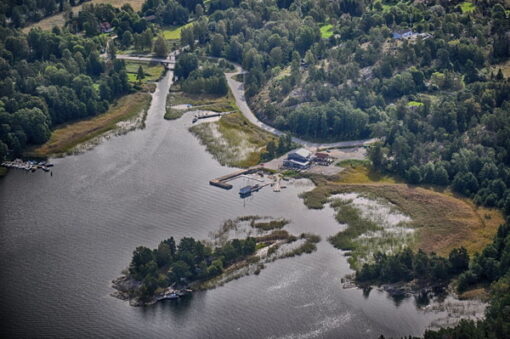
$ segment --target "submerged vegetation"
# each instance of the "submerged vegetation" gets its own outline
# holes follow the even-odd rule
[[[411,246],[415,240],[415,231],[410,225],[411,218],[399,212],[396,206],[382,199],[353,193],[345,193],[333,196],[330,205],[336,210],[336,218],[339,223],[345,225],[346,229],[329,238],[329,240],[335,247],[348,252],[350,266],[357,269],[364,263],[370,261],[373,254],[377,251],[384,253],[396,253],[407,246]]]
[[[320,209],[334,198],[335,194],[350,194],[354,193],[376,201],[380,199],[387,208],[393,206],[388,213],[396,209],[411,219],[405,222],[405,228],[413,229],[415,234],[405,232],[406,244],[414,250],[422,249],[426,251],[446,255],[455,247],[462,246],[466,248],[470,254],[481,251],[491,241],[498,228],[504,221],[502,214],[497,210],[478,207],[471,202],[444,190],[435,191],[436,187],[424,188],[411,186],[401,183],[398,179],[373,170],[369,164],[358,161],[347,161],[340,163],[346,168],[341,173],[334,177],[326,178],[318,176],[310,176],[317,186],[312,190],[302,194],[303,202],[310,208]],[[378,228],[381,224],[381,220],[375,222]],[[354,228],[346,234],[355,232]],[[373,248],[374,254],[378,248]],[[367,257],[372,257],[369,252]],[[362,225],[360,229],[366,227]]]
[[[239,167],[250,167],[259,163],[267,145],[271,141],[277,140],[273,135],[257,127],[249,122],[244,116],[239,113],[232,113],[221,117],[219,121],[202,123],[190,128],[190,131],[195,134],[206,147],[208,152],[210,153],[223,165]]]
[[[184,237],[177,243],[173,237],[161,242],[157,249],[152,250],[143,246],[137,247],[125,276],[114,281],[114,286],[118,291],[117,296],[130,300],[133,305],[142,305],[155,302],[169,289],[177,289],[182,288],[205,289],[212,288],[251,273],[258,274],[264,268],[264,264],[280,259],[312,252],[316,250],[316,245],[320,240],[320,236],[304,233],[297,237],[282,229],[289,221],[285,219],[274,219],[269,217],[251,216],[245,216],[232,220],[227,220],[216,233],[211,234],[212,241],[200,241],[190,237]]]

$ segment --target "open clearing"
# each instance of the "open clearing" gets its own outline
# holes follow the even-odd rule
[[[180,91],[178,85],[173,85],[169,94],[167,97],[165,119],[170,120],[178,119],[185,113],[189,111],[193,111],[198,108],[205,111],[224,112],[238,111],[235,101],[230,92],[225,96],[218,96],[199,94],[190,95]],[[186,105],[187,107],[183,109]]]
[[[143,111],[148,109],[151,99],[151,94],[144,92],[137,92],[125,96],[121,98],[105,113],[92,118],[68,124],[54,130],[49,141],[33,150],[30,154],[41,156],[57,155],[67,153],[79,144],[89,140],[115,128],[116,124],[121,121],[133,118]]]
[[[129,81],[132,83],[138,83],[137,76],[139,67],[142,66],[145,76],[141,82],[144,83],[148,82],[157,81],[162,75],[165,71],[165,68],[161,64],[155,63],[140,62],[130,61],[126,61],[126,69],[128,76]]]
[[[64,13],[62,12],[48,17],[43,19],[36,23],[27,26],[22,29],[23,33],[28,33],[31,29],[39,27],[43,30],[51,30],[55,26],[60,27],[64,27],[65,23]],[[125,4],[130,4],[135,11],[139,11],[145,1],[143,0],[92,0],[78,6],[72,7],[72,12],[76,15],[81,9],[84,4],[93,4],[108,3],[115,7],[121,7]]]
[[[403,183],[397,178],[382,174],[371,170],[365,161],[347,161],[342,163],[346,169],[337,176],[330,178],[311,175],[311,179],[316,183],[317,187],[313,190],[302,195],[305,203],[309,208],[322,208],[328,201],[331,195],[343,193],[360,193],[364,195],[384,199],[397,207],[399,211],[413,219],[407,224],[416,230],[416,241],[410,246],[415,250],[420,248],[427,252],[435,252],[441,255],[447,255],[453,248],[464,246],[470,254],[481,251],[492,239],[498,228],[504,221],[500,211],[476,206],[468,199],[456,196],[449,191],[441,191],[434,187],[427,188],[414,186]]]
[[[327,24],[321,27],[320,26],[321,37],[327,39],[333,35],[333,31],[332,30],[333,26],[331,24]]]
[[[188,27],[194,23],[190,22],[186,24],[181,26],[175,27],[167,27],[163,28],[162,32],[163,36],[166,40],[180,40],[181,36],[181,33],[182,29]]]

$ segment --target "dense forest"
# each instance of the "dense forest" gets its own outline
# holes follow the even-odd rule
[[[113,100],[131,90],[123,62],[118,60],[106,62],[100,58],[101,47],[106,43],[99,38],[91,39],[72,34],[65,30],[55,29],[51,32],[33,28],[27,36],[17,30],[0,26],[0,158],[19,156],[27,145],[41,144],[49,139],[51,127],[69,121],[96,115],[106,111]]]
[[[246,1],[239,4],[230,3],[229,8],[212,12],[208,19],[202,17],[183,31],[181,42],[213,56],[222,56],[241,65],[248,71],[244,80],[249,103],[262,120],[279,128],[313,140],[347,140],[373,136],[382,138],[382,142],[371,151],[371,159],[378,169],[395,173],[415,184],[451,185],[455,191],[472,198],[478,203],[510,212],[510,83],[502,71],[507,68],[510,56],[510,21],[508,4],[503,1],[486,1],[467,7],[461,2],[428,1],[419,3],[403,1],[267,1]]]
[[[91,0],[34,0],[30,1],[20,0],[5,0],[0,3],[0,21],[4,27],[7,24],[12,25],[14,27],[23,27],[31,23],[37,22],[46,17],[62,12],[70,12],[70,8]]]
[[[447,258],[440,257],[435,254],[428,254],[421,250],[416,253],[414,253],[408,248],[399,253],[388,255],[379,252],[374,254],[373,263],[365,263],[361,269],[356,274],[356,281],[360,283],[375,282],[379,284],[383,283],[406,282],[414,280],[422,281],[426,283],[435,282],[433,283],[446,282],[469,269],[469,257],[465,248],[457,248],[452,250]]]
[[[165,288],[169,286],[184,286],[193,281],[211,278],[221,274],[224,268],[237,261],[241,260],[254,253],[256,248],[256,239],[249,237],[245,239],[234,239],[226,242],[223,246],[214,248],[207,245],[190,237],[183,237],[177,245],[173,237],[160,243],[157,249],[152,250],[142,246],[135,249],[129,269],[129,273],[132,278],[143,283],[134,293],[138,296],[144,298],[152,297],[157,288]]]

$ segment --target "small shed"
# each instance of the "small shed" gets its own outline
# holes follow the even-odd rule
[[[394,39],[402,39],[411,37],[413,35],[413,31],[410,29],[406,29],[402,30],[394,31],[392,34]]]
[[[100,29],[102,33],[109,33],[113,31],[113,28],[109,22],[104,22],[100,23]]]

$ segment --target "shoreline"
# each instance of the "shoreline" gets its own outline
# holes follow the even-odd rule
[[[111,106],[107,112],[91,118],[67,124],[52,131],[50,139],[44,144],[25,152],[25,156],[45,157],[56,156],[63,156],[71,154],[80,146],[93,141],[95,138],[102,137],[111,132],[123,127],[118,124],[132,120],[139,120],[141,117],[142,125],[152,101],[152,95],[146,91],[139,91],[119,98],[116,103]],[[136,121],[135,128],[139,125]],[[126,131],[132,130],[128,127]]]

